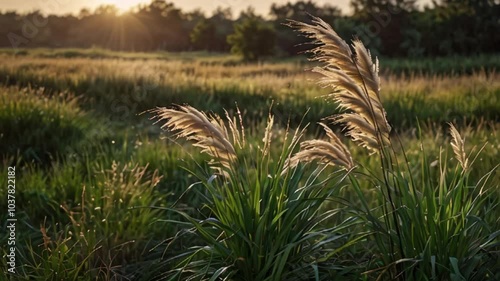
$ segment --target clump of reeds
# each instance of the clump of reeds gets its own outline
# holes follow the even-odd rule
[[[206,206],[210,211],[210,216],[200,221],[179,210],[171,209],[191,224],[192,231],[179,233],[179,237],[194,233],[204,244],[192,247],[171,260],[177,265],[167,274],[180,281],[197,275],[201,280],[230,278],[234,280],[289,280],[299,278],[312,278],[321,271],[316,266],[319,260],[323,260],[347,243],[347,236],[336,234],[356,221],[348,220],[330,228],[331,232],[325,232],[321,223],[332,218],[338,214],[338,209],[325,211],[321,210],[324,201],[342,184],[345,174],[339,173],[329,176],[336,179],[335,184],[326,189],[318,178],[323,169],[313,169],[304,177],[307,168],[299,165],[297,159],[319,160],[324,163],[331,163],[349,170],[354,166],[349,152],[331,130],[324,125],[330,137],[330,142],[317,140],[302,144],[303,151],[292,157],[304,133],[304,129],[297,129],[290,138],[288,128],[280,144],[278,158],[273,141],[274,116],[270,115],[263,131],[261,144],[245,146],[245,135],[241,125],[227,114],[225,120],[216,115],[208,116],[189,106],[182,106],[174,108],[158,108],[152,111],[159,121],[166,120],[162,127],[177,131],[176,136],[188,139],[212,157],[211,165],[224,177],[205,177],[193,172],[198,177],[206,192]],[[326,244],[333,251],[324,251]],[[328,150],[322,152],[319,146]],[[179,221],[183,226],[187,223]]]
[[[450,175],[444,165],[437,180],[433,179],[424,149],[421,156],[422,165],[421,178],[417,181],[407,160],[404,148],[399,154],[391,145],[390,129],[380,97],[380,80],[378,74],[378,60],[373,61],[369,52],[359,40],[353,40],[352,48],[324,21],[315,17],[312,24],[291,21],[289,25],[313,40],[312,60],[324,64],[312,70],[322,75],[319,84],[334,89],[330,96],[346,112],[326,119],[343,124],[354,141],[380,155],[382,177],[378,178],[373,170],[367,180],[377,187],[380,207],[371,209],[368,202],[374,198],[365,198],[359,184],[360,178],[350,174],[352,186],[360,197],[363,207],[353,206],[367,224],[368,229],[374,233],[375,248],[373,252],[381,263],[380,267],[367,270],[366,274],[380,272],[379,278],[386,276],[392,279],[412,280],[449,278],[458,280],[487,278],[496,274],[487,267],[488,257],[496,247],[491,237],[500,233],[491,231],[479,214],[485,214],[481,207],[486,199],[483,191],[493,170],[472,186],[467,182],[470,165],[465,148],[465,142],[455,127],[450,123],[451,144],[455,157],[462,168],[462,172]],[[301,144],[302,151],[292,157],[292,163],[309,162],[314,159],[348,168],[353,166],[352,161],[340,161],[338,157],[328,157],[332,155],[350,155],[330,129],[322,124],[337,149],[332,149],[332,145],[320,140],[308,140]],[[405,159],[405,165],[400,164],[400,157]],[[476,220],[481,221],[482,226],[477,225]],[[474,248],[481,243],[481,249]],[[469,264],[472,260],[477,262],[473,265]],[[450,247],[451,240],[455,246]]]
[[[300,145],[300,152],[293,151],[303,133],[298,130],[290,142],[286,140],[279,158],[273,160],[270,155],[273,120],[271,115],[265,130],[261,152],[255,159],[239,161],[236,146],[243,147],[245,139],[240,121],[240,126],[226,114],[226,122],[216,115],[208,116],[189,106],[180,106],[174,109],[160,108],[152,111],[159,120],[167,120],[163,127],[178,131],[177,136],[190,140],[213,158],[212,165],[226,177],[222,181],[201,180],[210,195],[208,207],[214,216],[200,222],[179,211],[181,215],[189,220],[207,246],[201,246],[179,256],[185,258],[180,267],[172,271],[179,280],[187,275],[203,279],[232,278],[236,280],[285,280],[310,267],[315,268],[306,279],[318,278],[317,262],[328,260],[321,248],[338,239],[334,232],[349,229],[360,232],[343,246],[356,243],[371,235],[372,239],[365,245],[372,256],[364,274],[380,273],[378,278],[410,280],[486,278],[492,274],[485,265],[500,232],[493,232],[480,217],[485,196],[483,191],[491,172],[471,186],[468,182],[467,172],[470,168],[464,141],[455,127],[450,125],[453,151],[463,171],[450,175],[444,164],[435,180],[423,150],[421,157],[421,179],[417,179],[404,151],[395,151],[391,142],[391,130],[380,96],[380,83],[378,62],[358,39],[350,47],[325,21],[314,17],[311,25],[290,20],[289,25],[313,39],[312,60],[323,64],[313,70],[322,75],[319,84],[333,89],[330,96],[345,112],[325,119],[335,124],[343,124],[349,136],[357,143],[380,156],[381,171],[357,172],[350,152],[335,133],[324,123],[320,123],[330,140],[305,140]],[[312,176],[304,177],[302,162],[309,163],[314,161],[343,168],[343,174],[333,173],[336,188],[346,176],[350,181],[350,186],[359,197],[360,206],[351,205],[353,212],[348,224],[328,229],[321,229],[321,222],[332,217],[336,211],[320,215],[320,205],[332,195],[331,190],[315,181],[324,169],[316,169]],[[366,198],[359,182],[364,179],[376,189],[375,198]],[[353,221],[362,221],[364,229],[359,228]],[[194,259],[202,254],[201,262]],[[272,242],[264,237],[273,237]]]
[[[211,163],[213,168],[225,175],[225,170],[230,168],[236,157],[235,145],[241,147],[245,144],[245,138],[243,129],[237,126],[242,126],[240,115],[240,122],[226,114],[228,125],[227,127],[221,117],[215,115],[209,116],[188,105],[175,108],[159,108],[149,111],[160,121],[166,120],[161,127],[176,131],[176,137],[194,141],[194,146],[201,148],[203,153],[209,154],[214,161]]]

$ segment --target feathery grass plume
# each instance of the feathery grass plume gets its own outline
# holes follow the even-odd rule
[[[262,154],[264,156],[268,155],[270,150],[272,133],[272,128],[274,124],[274,116],[273,116],[270,114],[269,113],[268,120],[265,131],[264,138],[262,139],[263,143]]]
[[[161,126],[162,129],[167,128],[173,131],[179,131],[176,135],[177,138],[182,137],[194,141],[194,146],[202,148],[202,152],[206,153],[213,157],[212,167],[224,174],[225,174],[221,168],[229,169],[232,162],[236,159],[236,155],[234,147],[230,140],[228,130],[224,122],[219,116],[215,115],[209,117],[205,114],[190,106],[179,106],[175,109],[163,108],[154,109],[149,112],[155,113],[158,121],[166,120],[166,123]],[[239,145],[242,145],[241,135],[234,120],[229,119],[230,129],[233,141]]]
[[[452,123],[448,123],[450,127],[450,133],[452,137],[452,139],[450,143],[453,149],[456,158],[459,162],[462,167],[463,170],[467,170],[469,165],[469,161],[465,151],[465,140],[463,139],[458,131]]]
[[[241,113],[238,107],[236,109],[238,118],[234,117],[232,118],[226,110],[224,110],[226,118],[228,121],[229,128],[231,132],[232,136],[233,142],[236,146],[237,144],[239,148],[243,148],[245,145],[245,139],[244,128]],[[238,123],[240,127],[239,129],[238,127]]]
[[[319,123],[324,129],[330,141],[318,140],[303,141],[301,144],[301,151],[297,153],[291,158],[287,164],[287,167],[295,167],[300,162],[304,162],[308,163],[314,161],[319,161],[325,164],[341,166],[348,170],[354,167],[353,161],[350,153],[346,146],[339,139],[334,132],[323,123]]]
[[[308,51],[314,55],[311,60],[323,63],[323,67],[316,67],[312,70],[322,75],[319,84],[325,87],[331,87],[335,90],[328,96],[338,103],[340,108],[350,110],[352,114],[341,114],[336,123],[343,122],[350,131],[349,135],[357,142],[363,146],[375,151],[386,144],[389,139],[389,135],[391,128],[386,119],[386,113],[380,100],[380,80],[378,74],[379,68],[377,59],[373,62],[370,53],[359,40],[353,40],[354,54],[349,46],[328,24],[318,17],[313,17],[313,25],[290,20],[289,25],[303,33],[306,37],[314,39],[313,44],[319,45]]]

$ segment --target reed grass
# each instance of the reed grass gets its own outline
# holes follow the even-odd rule
[[[451,147],[463,171],[456,170],[449,175],[443,166],[437,180],[432,179],[426,159],[426,151],[422,150],[422,168],[420,184],[416,185],[412,171],[407,163],[404,147],[400,152],[405,158],[405,164],[399,163],[396,149],[389,135],[390,130],[380,100],[378,78],[378,61],[373,62],[369,54],[359,40],[353,40],[354,54],[348,45],[337,35],[333,29],[319,18],[314,18],[312,25],[292,21],[290,25],[314,39],[313,43],[319,46],[312,49],[313,59],[324,63],[323,67],[315,70],[324,76],[318,83],[340,90],[331,94],[341,107],[355,113],[342,113],[334,119],[345,124],[350,135],[363,146],[379,152],[382,178],[373,177],[373,173],[366,175],[378,190],[376,195],[381,205],[371,208],[359,187],[359,177],[350,176],[352,185],[361,197],[362,207],[353,206],[356,210],[360,210],[360,218],[366,222],[374,237],[373,262],[374,269],[364,272],[367,274],[378,273],[377,279],[384,278],[406,280],[439,279],[462,280],[480,280],[497,277],[498,271],[493,269],[498,260],[491,261],[488,257],[493,256],[497,249],[499,231],[495,229],[496,222],[482,219],[498,204],[484,204],[485,193],[494,194],[494,182],[488,181],[497,168],[498,164],[476,182],[468,183],[468,171],[470,166],[463,139],[455,127],[450,123],[450,132],[452,136]],[[346,97],[355,101],[346,100]]]
[[[208,193],[205,205],[210,215],[201,221],[175,209],[169,209],[184,217],[191,232],[205,242],[176,256],[173,260],[180,260],[169,273],[173,279],[194,280],[294,280],[304,278],[319,280],[338,274],[346,268],[342,265],[331,263],[332,259],[348,247],[362,247],[369,251],[358,261],[351,260],[350,270],[360,269],[356,263],[364,264],[359,275],[369,279],[406,280],[484,280],[498,277],[498,257],[493,259],[498,250],[500,232],[496,228],[499,222],[487,215],[499,204],[492,177],[499,165],[494,165],[491,170],[474,182],[469,182],[469,174],[472,164],[465,149],[465,142],[456,127],[450,123],[451,148],[460,167],[450,171],[447,167],[446,155],[439,154],[439,173],[432,173],[425,148],[419,153],[421,166],[418,180],[408,160],[406,151],[397,134],[391,135],[391,129],[382,103],[378,61],[373,61],[369,52],[359,40],[354,40],[351,47],[341,39],[330,26],[319,18],[313,18],[312,24],[290,21],[289,25],[313,40],[312,59],[321,64],[312,70],[321,75],[318,84],[334,90],[326,97],[333,100],[341,110],[339,114],[323,119],[344,125],[347,135],[356,143],[370,152],[379,161],[377,169],[358,169],[362,164],[354,160],[349,150],[326,124],[320,123],[330,141],[319,140],[303,140],[297,153],[296,148],[305,131],[297,129],[289,142],[286,133],[282,151],[277,159],[269,159],[270,136],[274,118],[270,115],[262,143],[253,159],[235,152],[234,145],[242,142],[243,133],[227,115],[233,138],[231,143],[227,127],[217,114],[209,117],[188,105],[172,109],[161,108],[153,111],[158,119],[167,121],[163,127],[181,131],[176,135],[186,138],[211,156],[221,176],[202,174],[199,181]],[[344,185],[358,196],[355,202],[338,199],[346,207],[327,211],[325,216],[319,212],[335,191]],[[321,226],[325,220],[335,220],[344,210],[351,215],[329,229]],[[309,177],[303,174],[304,163],[316,161],[320,162]],[[340,167],[323,180],[319,180],[325,164]],[[374,190],[369,199],[361,187],[365,181]],[[335,247],[329,242],[336,241],[341,237],[350,238]],[[326,254],[317,247],[329,247]],[[272,243],[262,240],[265,235]]]

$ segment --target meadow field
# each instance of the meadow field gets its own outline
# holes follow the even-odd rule
[[[350,178],[340,175],[338,167],[302,164],[297,172],[278,183],[270,183],[277,160],[300,149],[291,144],[296,127],[305,128],[299,139],[327,138],[319,123],[324,118],[340,112],[337,104],[325,98],[333,89],[317,85],[318,74],[309,71],[315,64],[302,58],[245,64],[233,56],[204,53],[124,53],[93,49],[26,49],[16,51],[0,50],[0,135],[1,182],[0,219],[5,230],[8,224],[8,167],[15,167],[16,265],[18,280],[191,280],[369,280],[397,278],[411,280],[500,280],[500,174],[498,170],[500,155],[500,56],[411,60],[381,58],[381,100],[392,128],[391,137],[398,140],[396,159],[405,164],[417,202],[412,206],[401,199],[400,209],[424,210],[413,217],[401,215],[399,226],[413,230],[405,234],[394,234],[384,216],[386,210],[377,172],[381,164],[377,156],[351,142],[348,137],[340,138],[355,160],[359,173]],[[224,181],[214,177],[210,155],[169,131],[160,128],[166,121],[157,119],[153,108],[188,105],[208,114],[240,116],[248,149],[243,151],[245,162],[240,175],[234,175],[236,184],[263,194],[251,193],[260,207],[269,211],[247,210],[239,197],[224,193],[214,195],[213,183],[225,185]],[[465,177],[452,147],[448,122],[453,123],[465,141],[465,152],[472,166]],[[309,204],[281,206],[283,196],[293,203],[294,194],[301,194]],[[2,259],[7,260],[9,235],[0,237]],[[264,216],[272,217],[243,235],[243,228]],[[223,219],[238,222],[232,229],[221,227]],[[391,255],[396,246],[405,254],[405,259]],[[340,135],[344,132],[340,126],[332,124],[331,129]],[[290,186],[298,187],[284,195],[280,192]],[[301,193],[306,186],[315,192],[305,195]],[[297,241],[292,237],[307,229]],[[272,127],[268,121],[270,114],[274,117]],[[2,261],[2,273],[6,272],[6,263]]]

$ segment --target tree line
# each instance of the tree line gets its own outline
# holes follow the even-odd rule
[[[289,20],[310,21],[310,15],[318,16],[333,26],[343,38],[358,37],[378,55],[393,57],[408,56],[413,57],[480,54],[498,52],[500,44],[500,3],[495,0],[434,0],[430,6],[417,10],[415,0],[351,0],[352,15],[344,15],[339,8],[328,4],[321,6],[311,1],[301,1],[283,4],[273,4],[265,17],[257,14],[250,7],[235,18],[230,9],[218,8],[209,16],[199,10],[187,12],[164,0],[155,0],[148,4],[138,6],[130,12],[121,15],[113,5],[103,5],[92,11],[83,8],[77,15],[44,15],[37,11],[24,14],[8,11],[0,13],[0,47],[7,48],[45,47],[54,48],[86,48],[95,47],[127,51],[188,51],[203,50],[215,52],[231,52],[242,55],[245,59],[256,60],[269,55],[287,56],[296,54],[305,48],[299,44],[305,40],[284,24]]]

